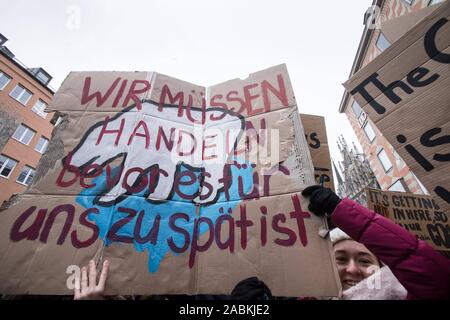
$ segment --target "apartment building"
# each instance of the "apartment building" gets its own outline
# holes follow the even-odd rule
[[[359,105],[353,98],[348,91],[345,91],[339,108],[339,113],[345,113],[362,147],[364,153],[382,190],[411,192],[418,194],[428,193],[426,189],[388,141]],[[349,78],[367,65],[386,49],[420,19],[430,13],[443,0],[374,0],[364,17],[365,26],[349,77]],[[389,23],[393,25],[388,33],[378,26]]]
[[[45,112],[46,107],[54,95],[54,90],[48,85],[52,78],[42,67],[29,68],[19,61],[15,56],[5,45],[8,39],[0,33],[0,204],[9,199],[12,195],[24,192],[32,180],[39,161],[42,155],[46,150],[54,127],[57,123],[57,118]]]

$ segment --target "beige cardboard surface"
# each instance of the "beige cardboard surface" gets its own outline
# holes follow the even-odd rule
[[[118,111],[136,103],[132,98],[136,97],[140,100],[144,99],[149,91],[139,92],[143,89],[149,88],[152,80],[152,73],[144,72],[99,72],[72,72],[68,75],[58,91],[55,94],[51,104],[47,108],[48,111],[81,111],[86,110],[99,111]],[[77,87],[79,90],[72,90]]]
[[[283,64],[261,71],[251,74],[247,79],[234,79],[208,88],[208,95],[210,98],[210,106],[215,107],[217,106],[233,110],[238,113],[246,116],[250,116],[296,105],[295,98],[287,71],[286,65]]]
[[[395,149],[405,162],[422,182],[444,212],[448,212],[450,208],[450,187],[449,183],[450,161],[449,145],[450,129],[450,115],[449,111],[450,97],[450,46],[450,2],[446,1],[425,17],[363,69],[359,71],[351,78],[344,85]]]
[[[106,259],[110,260],[111,270],[106,289],[106,294],[229,294],[238,282],[249,276],[258,276],[268,284],[274,294],[284,296],[334,296],[339,294],[340,287],[329,240],[321,238],[318,233],[325,222],[306,211],[307,205],[299,192],[314,182],[313,166],[285,64],[250,75],[246,80],[232,80],[207,89],[154,72],[71,72],[49,109],[62,112],[65,118],[56,130],[37,170],[35,180],[26,193],[10,203],[0,216],[0,294],[69,294],[78,265],[82,265],[92,258],[99,264]],[[204,96],[205,92],[223,93],[228,91],[241,93],[257,110],[259,102],[267,106],[257,112],[210,105],[210,95]],[[127,86],[136,80],[149,81],[149,91],[136,93],[134,104],[122,103]],[[109,96],[97,107],[96,98],[85,98],[97,92],[101,101],[109,89]],[[83,94],[88,77],[89,90]],[[253,95],[260,89],[260,97],[249,97]]]
[[[72,265],[87,265],[89,259],[98,257],[104,243],[95,236],[95,232],[86,219],[81,218],[82,214],[86,209],[75,203],[73,197],[67,196],[51,196],[39,197],[24,195],[20,202],[15,205],[13,211],[1,211],[0,255],[1,281],[0,292],[7,294],[25,294],[29,293],[44,294],[71,294],[65,283],[69,276],[66,272],[68,267]]]
[[[326,132],[325,120],[323,116],[318,116],[305,114],[301,114],[301,119],[305,129],[305,133],[315,170],[315,180],[319,184],[322,176],[324,186],[334,190],[334,183],[331,160]]]
[[[368,201],[368,207],[378,213],[388,218],[417,236],[420,239],[425,241],[436,249],[446,251],[450,251],[450,225],[448,213],[442,211],[442,209],[432,197],[425,195],[417,195],[410,193],[384,191],[368,188],[366,188],[366,192]]]

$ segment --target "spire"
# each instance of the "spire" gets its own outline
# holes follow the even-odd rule
[[[352,141],[353,149],[354,149],[356,154],[358,154],[358,150],[354,141]]]
[[[332,161],[334,171],[335,171],[338,182],[338,184],[343,184],[343,181],[339,172],[339,171],[336,166],[334,161]]]
[[[338,188],[341,197],[346,196],[364,205],[366,204],[366,200],[364,197],[364,188],[368,186],[374,186],[373,179],[367,179],[374,175],[363,153],[359,153],[356,143],[353,141],[347,143],[343,135],[338,136],[338,144],[343,160],[336,163],[332,160],[333,165],[333,169],[336,173],[336,178],[339,186]]]

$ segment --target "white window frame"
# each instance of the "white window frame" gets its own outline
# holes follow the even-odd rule
[[[54,125],[55,127],[59,125],[62,121],[63,118],[60,116],[57,118],[57,120]]]
[[[388,188],[388,191],[401,192],[407,192],[407,191],[404,186],[401,180],[403,179],[401,178],[400,178]],[[401,188],[398,187],[400,186]]]
[[[353,112],[356,118],[359,119],[360,115],[363,113],[363,109],[361,107],[357,102],[358,101],[354,100],[351,106]],[[354,109],[355,104],[360,108],[357,110],[360,110],[359,114],[356,113],[355,108]]]
[[[36,144],[34,151],[35,149],[38,152],[42,154],[45,153],[45,152],[47,148],[49,143],[49,139],[48,139],[43,136],[41,136]],[[37,149],[38,146],[41,140],[45,140],[44,144],[42,145],[40,149]],[[43,151],[41,150],[44,149]]]
[[[33,93],[27,89],[22,85],[21,84],[17,84],[15,88],[9,93],[10,97],[14,99],[23,105],[26,106],[27,103],[29,102],[33,95]],[[19,94],[17,98],[13,96],[12,95],[12,94],[16,89],[18,87],[22,88],[22,92]],[[23,95],[26,92],[28,92],[30,95],[27,100],[23,103],[20,100]]]
[[[391,43],[389,41],[382,32],[381,30],[380,30],[376,43],[376,47],[382,52],[391,46]],[[381,48],[379,45],[379,42],[381,35],[389,45],[385,48]]]
[[[413,172],[411,172],[414,178],[417,182],[420,188],[423,193],[424,194],[428,195],[429,193],[427,189],[417,177]]]
[[[34,178],[35,170],[35,169],[26,165],[26,166],[23,167],[16,180],[17,183],[27,186],[33,181],[31,180],[29,183],[26,183],[31,174],[33,174],[33,175],[32,179]],[[25,177],[22,183],[19,179],[22,174],[27,168],[28,170],[28,172],[27,172]]]
[[[37,132],[27,126],[23,124],[20,124],[17,128],[12,137],[12,138],[21,143],[25,145],[29,145],[33,138],[36,133]],[[33,134],[30,139],[27,143],[23,142],[22,139],[27,135],[25,134],[29,131],[33,132]],[[24,127],[26,130],[21,134],[20,138],[16,138],[15,135],[17,131],[20,127]]]
[[[45,72],[39,71],[36,76],[39,80],[46,84],[49,83],[50,79],[51,78],[44,73]]]
[[[393,166],[392,162],[390,160],[385,150],[386,149],[382,149],[377,153],[377,157],[386,173],[392,170]],[[385,162],[384,164],[383,159],[389,161],[390,166],[387,170],[385,164]],[[381,158],[380,159],[380,154],[382,153],[384,152],[385,157]]]
[[[401,169],[405,167],[406,165],[405,163],[398,153],[394,150],[393,153],[394,157],[396,161],[396,164],[397,168]]]
[[[365,132],[366,136],[368,139],[371,144],[375,139],[376,137],[376,135],[375,131],[372,126],[369,122],[368,120],[363,127],[363,131]],[[366,130],[366,129],[369,125],[371,131],[373,134],[373,138],[369,137],[369,135]]]
[[[44,111],[46,109],[47,105],[43,100],[39,99],[38,99],[34,105],[31,110],[39,116],[45,119],[47,116],[49,114]],[[43,109],[40,109],[38,105],[39,104],[41,108],[43,105]]]
[[[439,0],[433,1],[435,0],[430,0],[428,4],[428,6],[434,5],[440,3],[444,2],[446,0]]]
[[[2,157],[6,158],[6,161],[0,167],[0,177],[7,179],[9,179],[9,178],[17,165],[18,162],[15,160],[10,158],[3,154],[0,154]],[[13,167],[12,167],[10,172],[9,172],[8,176],[5,176],[1,174],[1,173],[7,165],[9,161],[13,161],[14,163]]]
[[[414,0],[402,0],[406,5],[411,6],[414,4]]]
[[[7,74],[2,71],[0,71],[0,78],[4,77],[8,79],[6,83],[1,87],[0,86],[0,91],[2,90],[8,85],[12,78]]]

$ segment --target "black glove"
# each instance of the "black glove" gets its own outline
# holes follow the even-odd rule
[[[326,214],[331,215],[341,200],[331,189],[317,185],[306,187],[302,192],[303,197],[309,197],[309,204],[308,208],[310,211],[318,216],[322,216]]]
[[[231,299],[240,300],[269,300],[273,298],[270,290],[265,283],[261,281],[256,277],[252,277],[241,281],[236,285],[231,294]]]

